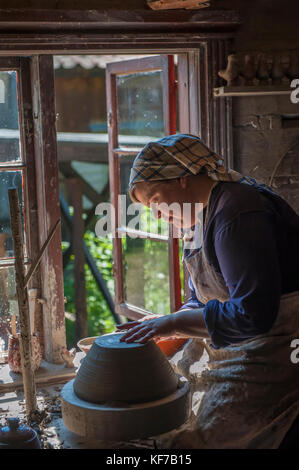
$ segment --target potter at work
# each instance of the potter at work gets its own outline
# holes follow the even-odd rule
[[[190,203],[192,207],[190,225],[195,226],[197,222],[196,203],[203,203],[203,242],[200,248],[185,249],[183,259],[189,273],[190,298],[178,312],[118,325],[118,330],[126,332],[120,340],[129,343],[139,342],[145,345],[151,338],[177,336],[193,338],[184,348],[181,361],[185,375],[193,386],[193,413],[188,422],[179,429],[167,434],[159,440],[160,446],[167,448],[278,448],[283,442],[286,435],[297,423],[299,412],[299,381],[298,366],[291,361],[291,341],[299,336],[299,217],[288,204],[269,187],[222,166],[221,157],[208,149],[197,136],[177,134],[147,144],[135,159],[131,172],[129,188],[131,199],[147,206],[158,204],[156,216],[164,218],[182,230],[186,239],[190,227],[180,212],[174,210],[170,217],[159,205],[163,203]],[[191,368],[199,363],[199,372],[192,376]]]

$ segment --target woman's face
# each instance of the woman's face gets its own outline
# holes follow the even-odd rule
[[[143,204],[152,209],[153,213],[156,218],[163,218],[167,222],[179,228],[188,228],[195,224],[195,206],[192,202],[192,198],[188,194],[186,187],[181,178],[177,178],[172,180],[152,182],[151,183],[145,182],[136,183],[136,187],[134,191],[135,197]],[[186,209],[186,203],[190,202],[189,211]]]

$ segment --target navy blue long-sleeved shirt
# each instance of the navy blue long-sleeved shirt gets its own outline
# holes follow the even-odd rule
[[[213,190],[211,195],[209,220],[204,235],[205,248],[208,261],[218,273],[222,274],[230,294],[230,300],[223,303],[214,298],[205,305],[198,300],[190,277],[189,282],[191,297],[180,309],[204,307],[204,319],[214,347],[219,348],[268,332],[276,319],[281,295],[299,290],[299,217],[283,199],[269,192],[262,192],[254,187],[245,184],[221,182]]]

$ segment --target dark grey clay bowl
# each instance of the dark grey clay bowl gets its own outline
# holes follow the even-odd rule
[[[82,362],[74,381],[74,393],[83,400],[94,403],[107,403],[116,406],[120,403],[142,403],[163,398],[176,391],[178,384],[178,379],[167,359],[153,340],[145,344],[120,342],[119,340],[124,333],[114,333],[98,337],[94,342],[88,353]]]

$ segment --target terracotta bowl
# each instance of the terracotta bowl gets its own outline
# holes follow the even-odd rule
[[[22,374],[21,360],[20,345],[20,333],[18,333],[16,338],[12,335],[9,336],[8,353],[8,363],[9,367],[12,372]],[[36,371],[40,367],[42,360],[42,353],[39,338],[37,333],[33,333],[31,337],[32,356],[33,370]]]
[[[175,354],[188,340],[188,338],[173,338],[169,337],[171,338],[160,339],[156,341],[156,343],[166,356],[171,356]]]
[[[93,337],[90,337],[84,338],[78,341],[77,345],[81,351],[87,354],[89,351],[92,345],[97,337],[97,336]]]
[[[74,393],[83,400],[94,403],[107,403],[114,407],[118,403],[143,403],[163,398],[175,392],[178,386],[178,379],[167,359],[153,340],[144,344],[119,342],[124,333],[113,333],[98,337],[83,360],[74,381]]]

